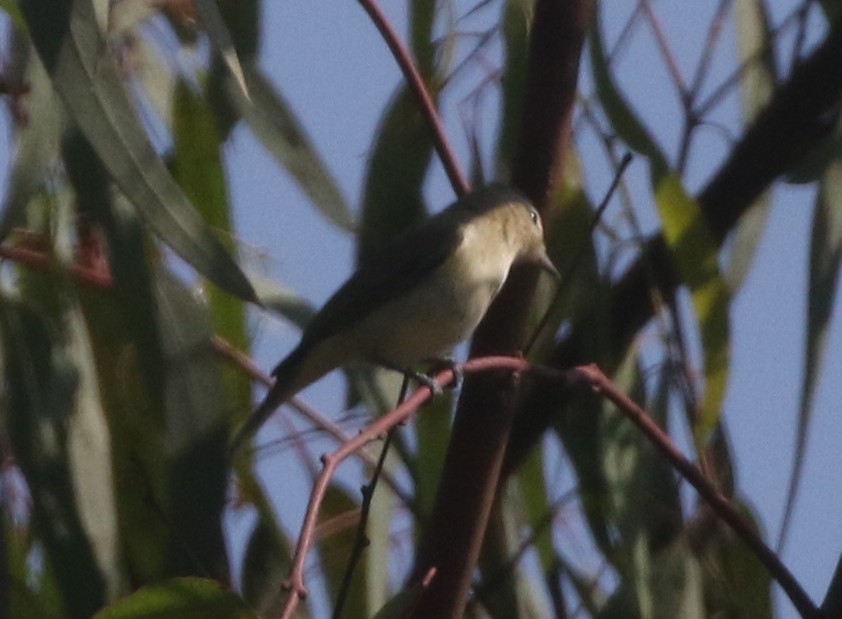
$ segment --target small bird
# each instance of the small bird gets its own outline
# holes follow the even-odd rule
[[[351,363],[363,361],[412,374],[413,364],[438,358],[473,332],[504,283],[514,262],[533,262],[559,277],[547,254],[539,213],[524,196],[503,184],[492,184],[471,193],[400,236],[362,264],[313,318],[304,331],[299,345],[272,371],[275,381],[260,405],[239,430],[230,444],[233,453],[285,401],[335,368]]]

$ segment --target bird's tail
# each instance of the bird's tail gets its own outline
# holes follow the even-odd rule
[[[234,435],[229,447],[230,454],[236,453],[243,445],[275,411],[282,403],[294,395],[299,389],[297,385],[301,365],[305,356],[303,351],[299,347],[277,366],[273,372],[275,381],[258,407]]]

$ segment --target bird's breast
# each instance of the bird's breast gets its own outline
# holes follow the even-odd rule
[[[504,252],[487,251],[469,234],[459,247],[442,265],[402,296],[387,303],[362,322],[356,331],[360,339],[360,348],[369,358],[389,361],[396,364],[408,365],[421,360],[440,356],[472,333],[504,283],[513,259]]]

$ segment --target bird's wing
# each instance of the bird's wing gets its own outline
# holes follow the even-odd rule
[[[305,330],[299,348],[305,350],[331,336],[344,331],[386,303],[405,294],[446,261],[462,240],[461,218],[451,213],[442,213],[407,233],[399,236],[370,259],[365,261],[348,281],[333,295],[313,318]]]

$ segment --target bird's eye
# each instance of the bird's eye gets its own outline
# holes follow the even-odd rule
[[[530,217],[533,224],[538,225],[540,220],[538,213],[535,209],[530,209],[529,214],[530,212]]]

